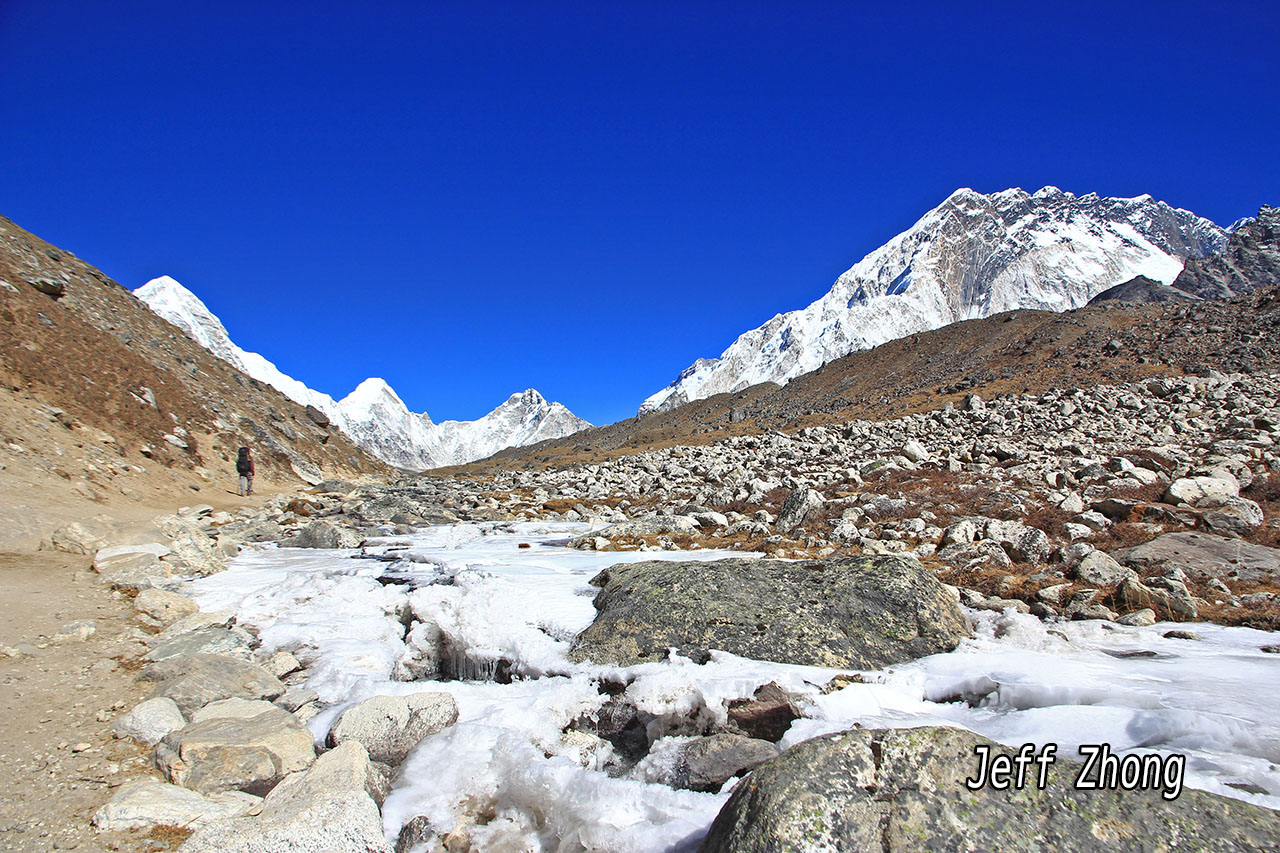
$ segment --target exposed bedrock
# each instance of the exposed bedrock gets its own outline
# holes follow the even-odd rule
[[[576,640],[570,655],[574,660],[626,665],[663,659],[669,648],[700,661],[715,649],[747,657],[784,663],[871,669],[953,649],[970,630],[953,597],[917,560],[895,556],[861,556],[823,561],[796,561],[734,559],[684,562],[654,561],[610,567],[591,581],[602,588],[595,601],[598,617]]]

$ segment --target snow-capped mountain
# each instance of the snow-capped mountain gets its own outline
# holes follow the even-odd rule
[[[778,315],[738,338],[717,358],[697,360],[670,385],[645,400],[639,412],[670,409],[690,401],[768,381],[782,383],[844,355],[925,330],[1022,307],[1059,311],[1080,307],[1105,289],[1140,275],[1165,284],[1172,282],[1188,259],[1219,252],[1226,242],[1227,232],[1212,222],[1144,195],[1128,199],[1101,197],[1094,193],[1078,197],[1052,186],[1030,194],[1017,188],[987,195],[961,188],[907,230],[867,256],[838,278],[828,293],[805,308]]]
[[[356,437],[356,443],[390,464],[410,470],[422,470],[481,459],[507,447],[520,446],[569,435],[592,426],[559,403],[546,401],[538,391],[531,389],[513,395],[492,411],[475,421],[446,420],[435,424],[426,413],[412,413],[390,386],[381,378],[369,378],[338,404],[348,424],[348,434]]]
[[[262,355],[244,350],[232,342],[223,324],[198,297],[170,276],[160,276],[132,292],[157,314],[183,331],[213,354],[250,376],[275,388],[296,402],[317,407],[342,428],[343,415],[333,397],[309,388],[303,383],[286,375]]]
[[[547,401],[534,389],[515,394],[488,414],[474,421],[444,421],[436,425],[426,413],[413,413],[390,386],[380,378],[366,379],[340,402],[281,372],[274,364],[258,353],[248,352],[233,343],[221,321],[194,294],[170,276],[162,276],[135,290],[134,294],[164,319],[175,325],[215,355],[254,378],[272,386],[296,402],[318,408],[357,445],[391,465],[414,471],[474,461],[506,448],[562,437],[592,426],[559,403]]]

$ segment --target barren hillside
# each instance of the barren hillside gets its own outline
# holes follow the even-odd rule
[[[286,486],[328,477],[388,472],[387,468],[275,390],[249,378],[206,351],[93,266],[0,217],[0,492],[5,515],[3,547],[27,545],[63,520],[100,514],[108,506],[197,500],[195,493],[232,490],[235,447],[254,446],[261,487]]]

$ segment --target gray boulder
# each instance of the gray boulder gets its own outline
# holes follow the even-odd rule
[[[229,790],[239,790],[264,795],[289,773],[304,769],[315,759],[314,739],[309,730],[287,711],[268,705],[268,709],[251,718],[217,717],[192,723],[168,735],[157,745],[153,758],[157,767],[170,781],[206,794]]]
[[[1040,563],[1047,559],[1052,547],[1047,535],[1039,529],[1014,521],[993,520],[988,523],[984,532],[984,539],[1000,544],[1006,551],[1012,560],[1019,562]]]
[[[155,683],[154,696],[169,696],[184,714],[189,714],[213,701],[234,697],[252,699],[274,699],[285,692],[285,685],[261,667],[247,661],[228,656],[199,654],[168,659],[147,665],[139,675],[140,680]]]
[[[238,698],[230,698],[212,702],[197,710],[192,715],[191,722],[201,722],[214,719],[250,719],[263,713],[278,709],[276,704],[263,700],[254,700]]]
[[[747,772],[779,755],[781,751],[775,744],[765,740],[750,738],[735,734],[722,733],[693,740],[684,749],[677,773],[681,786],[695,791],[718,792],[730,778]]]
[[[109,558],[96,558],[93,564],[93,569],[100,574],[100,581],[114,589],[138,593],[144,590],[164,583],[171,576],[171,569],[153,553],[145,551],[139,551],[116,555]]]
[[[699,531],[699,522],[690,516],[654,514],[640,518],[616,523],[572,540],[570,544],[574,547],[583,547],[596,537],[602,537],[611,540],[622,536],[639,537],[648,535],[679,534],[691,534]]]
[[[958,543],[942,548],[936,555],[938,559],[964,569],[977,567],[1011,569],[1013,564],[1005,549],[997,542],[986,540],[967,543]]]
[[[1280,583],[1280,550],[1211,534],[1186,532],[1165,534],[1139,546],[1116,551],[1114,555],[1120,561],[1145,573],[1160,575],[1178,568],[1195,580],[1206,581],[1215,578],[1222,581],[1237,581],[1247,583]]]
[[[167,625],[199,611],[198,606],[188,597],[162,589],[148,588],[140,591],[134,600],[134,610],[151,618],[162,624]]]
[[[775,527],[779,532],[786,533],[803,524],[813,514],[819,511],[824,502],[822,495],[809,487],[801,486],[791,491],[783,501]]]
[[[669,648],[700,661],[716,649],[748,657],[786,663],[871,669],[953,649],[970,630],[953,597],[917,560],[898,556],[862,556],[826,561],[797,561],[731,559],[707,562],[654,561],[610,567],[593,578],[592,583],[603,588],[594,601],[598,617],[576,640],[569,656],[574,660],[627,665],[662,659]]]
[[[196,829],[221,819],[236,817],[249,813],[261,803],[261,798],[238,791],[225,792],[206,796],[179,786],[149,779],[125,784],[94,815],[92,822],[99,830],[111,832],[150,828],[154,826],[175,826]]]
[[[1132,569],[1127,568],[1106,553],[1098,550],[1094,550],[1087,554],[1075,567],[1073,571],[1074,577],[1083,582],[1096,586],[1111,586],[1131,578],[1136,580],[1137,576]]]
[[[376,780],[377,771],[359,744],[349,742],[321,756],[307,770],[287,777],[263,801],[260,815],[222,821],[198,830],[180,848],[181,853],[276,853],[287,850],[293,853],[391,853],[392,847],[385,839],[379,807],[369,789],[379,790],[382,783]]]
[[[253,661],[253,654],[243,630],[217,627],[204,627],[181,634],[167,641],[156,644],[145,656],[145,660],[153,662],[195,654],[210,655],[225,655],[249,661]]]
[[[1071,850],[1090,851],[1190,849],[1209,851],[1273,851],[1280,843],[1280,813],[1198,790],[1183,790],[1177,800],[1164,800],[1159,790],[1086,790],[1073,787],[1080,766],[1063,755],[1049,769],[1046,787],[1037,788],[1034,778],[1022,788],[969,790],[963,781],[976,775],[975,746],[987,746],[994,755],[1012,755],[1014,751],[965,730],[935,727],[900,730],[853,730],[808,740],[757,769],[739,785],[714,822],[700,849],[701,853],[808,853],[812,851],[888,851]]]
[[[355,548],[359,546],[361,538],[351,531],[328,522],[319,520],[308,524],[296,535],[281,542],[281,546],[304,548],[324,549]]]
[[[403,696],[377,696],[360,703],[345,711],[329,733],[329,744],[340,745],[349,741],[358,742],[366,749],[373,760],[396,765],[423,739],[442,730],[456,721],[458,714],[456,703],[450,694],[441,692],[422,692]]]
[[[226,556],[218,547],[214,540],[202,532],[197,526],[170,525],[173,531],[172,552],[163,558],[164,562],[173,566],[178,573],[190,575],[207,575],[226,570]]]
[[[1215,506],[1204,511],[1201,518],[1206,528],[1212,532],[1230,536],[1246,536],[1256,528],[1262,525],[1265,519],[1262,508],[1254,501],[1242,498],[1230,498],[1217,502]]]

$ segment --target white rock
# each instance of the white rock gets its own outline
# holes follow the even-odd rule
[[[232,818],[247,814],[261,803],[261,798],[238,791],[221,793],[205,796],[178,786],[153,780],[145,780],[124,785],[93,817],[94,826],[103,831],[123,831],[133,829],[143,829],[159,825],[199,828],[221,819]]]
[[[1106,553],[1099,550],[1094,550],[1081,559],[1074,569],[1074,576],[1085,583],[1098,586],[1108,586],[1120,583],[1129,578],[1137,579],[1136,573],[1122,565]]]
[[[113,733],[119,738],[129,738],[149,746],[153,746],[171,732],[184,727],[187,721],[174,701],[166,697],[158,697],[144,701],[116,720],[113,726]]]
[[[160,559],[172,552],[167,545],[160,543],[146,543],[138,545],[129,545],[111,546],[99,549],[95,555],[95,560],[109,560],[115,557],[141,553],[149,553]]]
[[[931,459],[931,455],[927,449],[919,442],[915,440],[910,440],[904,444],[901,451],[903,456],[907,457],[911,461],[918,464],[926,462]]]
[[[355,740],[364,746],[373,760],[396,765],[424,738],[441,730],[456,721],[458,713],[456,704],[451,694],[436,692],[423,692],[404,696],[377,696],[355,705],[343,713],[329,734],[329,740],[335,746],[349,740]]]
[[[1198,505],[1204,502],[1218,501],[1239,497],[1239,483],[1228,472],[1220,472],[1222,476],[1200,476],[1177,479],[1169,486],[1165,498],[1168,503]]]

